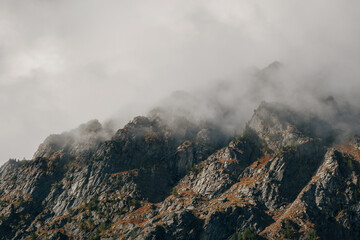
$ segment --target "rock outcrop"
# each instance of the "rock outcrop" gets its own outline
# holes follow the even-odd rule
[[[0,239],[184,239],[225,240],[240,236],[244,239],[360,239],[360,189],[359,185],[360,169],[360,141],[355,137],[348,141],[334,144],[334,130],[328,123],[310,115],[303,115],[283,105],[264,103],[260,105],[249,122],[242,136],[231,138],[210,124],[203,123],[193,124],[181,119],[170,124],[158,117],[136,117],[122,129],[113,132],[94,120],[70,132],[48,137],[40,146],[33,159],[28,161],[10,160],[0,168]]]

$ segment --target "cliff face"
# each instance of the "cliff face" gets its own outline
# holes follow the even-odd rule
[[[312,116],[305,116],[279,104],[262,103],[249,122],[242,136],[231,139],[209,124],[192,124],[180,119],[175,126],[155,117],[137,117],[123,128],[114,133],[96,121],[92,121],[71,132],[48,137],[41,145],[31,161],[9,161],[0,168],[0,239],[208,239],[230,239],[234,237],[252,236],[259,239],[360,239],[360,190],[358,180],[360,173],[360,146],[358,138],[339,144],[333,144],[334,132],[330,125]]]

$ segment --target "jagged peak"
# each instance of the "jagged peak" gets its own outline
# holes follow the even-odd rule
[[[278,61],[275,61],[273,62],[266,67],[265,69],[278,69],[284,66]]]
[[[109,127],[105,127],[96,119],[87,122],[72,130],[58,134],[53,134],[47,137],[42,144],[41,143],[33,157],[33,159],[40,157],[51,157],[55,153],[72,153],[72,155],[79,155],[90,150],[95,150],[96,146],[105,141],[111,138],[113,134],[113,130]]]
[[[96,132],[94,133],[101,131],[103,128],[102,124],[96,119],[92,119],[94,120],[91,120],[86,123],[80,125],[76,130],[80,131],[82,133],[87,133]]]
[[[130,124],[137,125],[148,125],[152,123],[153,121],[147,117],[143,116],[139,116],[135,117],[131,122],[130,120]]]
[[[286,145],[309,141],[311,139],[319,139],[330,145],[334,139],[335,131],[331,125],[313,114],[299,111],[284,104],[273,102],[272,103],[266,102],[262,102],[254,112],[252,117],[248,124],[248,126],[254,130],[261,138],[266,140],[270,146],[271,146],[275,149],[280,147]]]

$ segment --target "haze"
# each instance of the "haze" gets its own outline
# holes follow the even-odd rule
[[[332,94],[355,106],[359,103],[360,77],[360,2],[355,0],[342,1],[336,0],[295,1],[291,0],[258,1],[168,0],[139,1],[51,0],[0,0],[0,7],[0,146],[0,165],[10,158],[30,159],[40,143],[51,133],[59,133],[76,127],[80,124],[94,118],[104,121],[108,119],[117,119],[122,124],[139,114],[145,114],[152,108],[162,103],[172,92],[180,90],[194,93],[199,97],[210,97],[215,94],[229,104],[234,104],[233,99],[242,100],[245,114],[256,107],[257,102],[249,100],[249,88],[253,87],[248,72],[254,65],[262,69],[275,60],[280,61],[287,69],[276,85],[276,95],[264,93],[264,100],[294,101],[301,105],[304,100]],[[237,82],[231,91],[217,91],[220,82]]]

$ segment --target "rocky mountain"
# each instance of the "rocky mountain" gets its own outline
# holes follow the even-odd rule
[[[0,168],[0,239],[160,239],[200,239],[204,240],[235,239],[360,239],[360,139],[354,136],[345,140],[337,140],[338,131],[328,122],[313,115],[300,113],[284,105],[263,102],[255,111],[241,136],[229,136],[209,122],[194,123],[180,117],[169,123],[155,114],[148,117],[136,117],[121,129],[113,132],[95,120],[89,122],[70,132],[48,137],[39,147],[32,160],[10,160]]]

